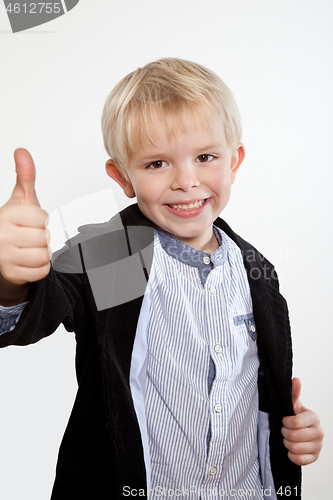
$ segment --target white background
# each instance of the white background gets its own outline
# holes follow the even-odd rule
[[[81,0],[73,10],[56,20],[23,33],[12,34],[2,1],[0,7],[0,170],[0,205],[7,201],[15,182],[13,152],[16,147],[27,147],[33,154],[38,171],[37,190],[41,205],[49,212],[91,194],[90,217],[84,214],[86,223],[99,218],[101,209],[106,219],[127,203],[105,173],[104,166],[107,157],[103,148],[100,120],[104,99],[122,76],[156,58],[172,56],[194,60],[216,71],[233,90],[241,111],[247,157],[239,173],[230,202],[223,216],[233,228],[257,247],[275,264],[280,277],[282,292],[289,302],[294,344],[294,374],[303,380],[302,402],[320,415],[327,436],[319,462],[303,469],[305,499],[332,498],[331,483],[333,436],[331,428],[332,398],[332,222],[332,95],[333,81],[332,58],[333,41],[332,28],[333,4],[330,0],[170,0],[163,2],[156,0]],[[47,500],[51,492],[58,448],[75,397],[74,336],[60,327],[56,334],[34,346],[6,348],[0,354],[0,500]],[[67,210],[80,225],[82,203],[78,202]],[[93,207],[98,204],[100,210],[96,216]],[[95,195],[107,188],[106,196]],[[109,194],[112,208],[108,207]]]

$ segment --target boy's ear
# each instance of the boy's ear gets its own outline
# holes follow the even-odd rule
[[[236,174],[245,157],[245,148],[243,143],[239,143],[237,150],[233,153],[231,161],[230,170],[231,168],[231,182],[233,183],[235,182]]]
[[[107,161],[105,166],[107,174],[122,188],[126,196],[130,198],[134,198],[136,195],[131,182],[129,178],[127,178],[123,172],[115,165],[111,159]]]

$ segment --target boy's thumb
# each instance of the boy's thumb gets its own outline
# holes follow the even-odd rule
[[[292,381],[292,395],[293,403],[295,414],[297,414],[301,412],[303,407],[300,400],[301,388],[301,380],[298,378],[293,378]]]
[[[17,177],[16,182],[11,199],[16,203],[40,206],[37,197],[35,190],[35,185],[36,169],[32,158],[29,152],[25,149],[19,148],[14,153],[15,164]]]

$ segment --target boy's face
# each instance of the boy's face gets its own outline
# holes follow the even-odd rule
[[[153,143],[138,144],[130,163],[127,180],[110,159],[106,165],[107,173],[121,186],[128,197],[136,196],[139,207],[145,216],[161,229],[198,250],[214,251],[218,246],[212,230],[213,222],[227,205],[236,173],[245,155],[244,147],[241,143],[234,153],[227,145],[222,119],[214,118],[211,124],[211,130],[204,125],[191,129],[185,133],[180,132],[176,137],[168,138],[164,125],[158,118],[154,127],[157,136]]]

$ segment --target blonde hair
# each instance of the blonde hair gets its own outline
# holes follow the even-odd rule
[[[237,149],[241,136],[241,123],[239,111],[232,93],[223,81],[212,71],[198,64],[185,60],[173,58],[164,58],[150,63],[124,77],[111,92],[106,101],[102,116],[102,128],[105,148],[109,155],[121,171],[126,174],[130,160],[135,152],[135,144],[138,139],[143,143],[147,140],[154,142],[154,117],[158,117],[165,125],[168,136],[172,137],[179,131],[186,132],[190,127],[197,126],[203,121],[209,128],[212,114],[218,114],[223,122],[228,146],[233,150]],[[183,119],[185,113],[188,119]]]

